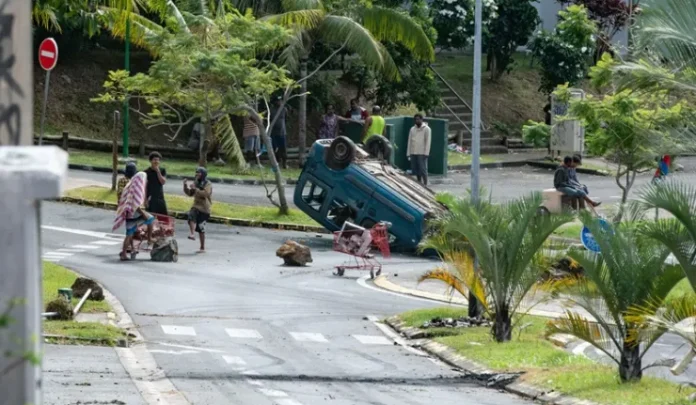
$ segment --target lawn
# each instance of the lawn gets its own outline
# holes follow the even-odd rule
[[[93,322],[60,321],[56,320],[43,320],[43,334],[58,335],[66,338],[49,338],[52,343],[97,344],[113,345],[117,339],[121,338],[125,335],[122,330],[116,327]],[[58,296],[58,288],[70,288],[79,275],[66,268],[53,263],[43,262],[42,287],[44,305]],[[96,301],[86,300],[80,312],[89,313],[103,313],[112,310],[106,301]],[[79,300],[73,296],[72,305],[76,306]],[[78,338],[86,340],[75,340],[70,338]],[[93,339],[97,341],[88,340]]]
[[[472,159],[470,154],[466,154],[448,151],[448,166],[466,165],[470,165]],[[496,163],[500,161],[500,160],[492,156],[482,155],[480,158],[480,164],[489,163]]]
[[[255,168],[237,171],[228,166],[216,166],[211,163],[207,166],[208,176],[214,178],[239,179],[260,179],[263,174],[263,179],[272,180],[273,175],[269,167],[262,169]],[[69,150],[69,163],[74,164],[87,165],[97,167],[112,168],[112,157],[111,153],[80,150]],[[197,166],[196,162],[192,160],[168,159],[162,159],[162,165],[166,170],[168,174],[194,177]],[[298,179],[301,170],[293,168],[282,170],[285,179]],[[149,165],[147,158],[136,158],[136,164],[139,170],[145,170]],[[118,166],[123,169],[123,163]]]
[[[554,236],[562,237],[575,240],[580,241],[580,237],[581,231],[583,227],[583,224],[579,222],[571,222],[560,227],[555,231],[553,233]]]
[[[258,221],[289,224],[312,225],[317,227],[317,223],[304,213],[296,209],[290,209],[289,215],[285,216],[279,216],[277,207],[265,206],[251,206],[232,204],[213,201],[212,215],[222,217]],[[75,198],[97,201],[103,201],[116,204],[116,193],[105,187],[90,186],[69,190],[64,195]],[[165,196],[168,208],[171,211],[186,212],[191,208],[192,198],[183,196],[167,194]]]
[[[460,354],[489,368],[499,371],[525,371],[522,380],[543,388],[555,390],[572,396],[606,405],[640,405],[689,404],[686,398],[695,389],[682,389],[676,384],[656,378],[644,377],[641,382],[633,384],[619,384],[617,368],[598,364],[582,356],[576,356],[556,347],[545,339],[544,332],[548,319],[529,316],[522,319],[519,325],[528,325],[519,333],[519,329],[513,331],[513,341],[502,344],[492,341],[489,328],[475,328],[459,329],[456,335],[436,337],[436,341],[454,348]],[[454,317],[467,315],[467,309],[436,308],[405,313],[399,316],[407,325],[417,327],[434,316],[445,316]]]

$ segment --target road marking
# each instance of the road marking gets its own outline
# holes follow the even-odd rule
[[[162,330],[166,334],[175,335],[179,335],[196,336],[195,328],[186,326],[166,325],[161,325]]]
[[[264,388],[260,388],[257,390],[263,394],[269,397],[277,397],[275,398],[282,397],[288,397],[288,396],[285,392],[273,389]]]
[[[242,358],[235,356],[229,356],[223,355],[225,356],[222,356],[226,363],[232,365],[243,366],[247,364]]]
[[[50,262],[55,263],[59,262],[61,260],[60,258],[48,257],[42,257],[42,260]]]
[[[320,333],[316,333],[294,332],[290,332],[291,336],[298,341],[303,341],[323,343],[328,343],[328,340]]]
[[[228,335],[233,338],[259,339],[263,338],[261,334],[257,331],[252,329],[241,329],[227,328],[225,330]]]
[[[246,382],[251,385],[258,386],[260,387],[263,386],[263,382],[257,380],[247,379]]]
[[[383,336],[363,335],[351,335],[356,339],[362,344],[373,345],[391,345],[393,344],[390,340]]]
[[[101,248],[99,246],[89,245],[74,245],[73,248],[82,249],[97,249]]]
[[[416,355],[424,357],[430,357],[426,352],[422,351],[410,346],[408,342],[401,337],[388,326],[380,322],[378,317],[373,315],[368,315],[367,318],[383,333],[389,338],[394,341],[408,351]]]
[[[42,229],[51,230],[62,232],[70,233],[98,238],[106,239],[112,237],[122,237],[119,235],[97,232],[75,229],[59,227],[54,226],[42,225]]]
[[[359,285],[363,287],[383,294],[387,294],[403,298],[419,301],[431,303],[440,303],[441,306],[443,303],[438,301],[398,293],[390,291],[367,284],[366,280],[370,277],[367,275],[355,280]],[[463,308],[466,306],[453,303],[447,303],[446,305]]]
[[[184,350],[180,351],[170,350],[166,350],[150,349],[149,352],[152,353],[170,354],[173,355],[193,354],[197,354],[201,353],[199,351],[191,350]]]
[[[224,353],[224,351],[213,349],[201,348],[192,346],[176,344],[160,342],[147,342],[150,343],[169,347],[173,347],[192,350],[201,351],[211,353]]]
[[[43,253],[43,255],[48,255],[57,256],[68,257],[73,255],[73,253],[60,252],[56,251],[51,251]]]
[[[587,342],[582,342],[572,349],[572,353],[575,355],[578,355],[586,357],[585,351],[589,346],[590,348],[591,344]]]
[[[281,398],[276,400],[277,405],[302,405],[302,403],[290,398]]]
[[[259,376],[260,374],[259,372],[252,370],[244,370],[246,371],[242,371],[241,374],[249,376]]]
[[[58,252],[78,253],[81,253],[86,251],[83,249],[73,249],[61,248],[63,249],[58,249]]]
[[[123,241],[104,240],[100,241],[97,241],[91,242],[92,244],[97,245],[103,245],[108,246],[121,244],[122,242]]]

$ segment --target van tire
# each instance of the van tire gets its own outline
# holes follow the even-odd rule
[[[355,157],[357,148],[356,147],[352,140],[344,136],[340,136],[333,140],[325,157],[325,162],[328,167],[334,170],[343,170],[351,164]]]
[[[392,155],[393,147],[388,139],[383,136],[379,135],[372,135],[367,141],[365,145],[365,150],[372,156],[380,160],[389,161]]]

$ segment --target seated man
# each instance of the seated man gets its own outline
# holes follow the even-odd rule
[[[585,192],[586,194],[590,194],[586,185],[580,183],[577,176],[577,172],[576,168],[582,165],[582,157],[578,154],[574,154],[572,160],[572,165],[569,169],[570,184],[575,188]]]
[[[583,200],[588,203],[593,207],[598,207],[601,203],[592,201],[587,195],[585,191],[575,188],[571,183],[569,173],[569,169],[572,168],[573,162],[573,158],[567,155],[564,159],[563,164],[557,168],[554,174],[554,188],[555,188],[566,196]]]

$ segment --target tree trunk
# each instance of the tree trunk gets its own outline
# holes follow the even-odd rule
[[[495,56],[494,56],[493,52],[490,51],[490,47],[489,50],[489,52],[487,54],[487,60],[486,71],[492,71],[493,69],[494,63],[495,65],[494,60]]]
[[[302,95],[299,101],[299,128],[298,137],[299,149],[298,158],[300,167],[303,167],[305,161],[306,139],[306,130],[307,108],[307,80],[303,80],[301,84],[301,91]],[[303,58],[300,63],[300,77],[304,78],[308,75],[307,68],[307,59]]]
[[[640,346],[636,344],[624,342],[620,360],[619,371],[620,378],[622,382],[639,381],[642,377],[642,363],[640,353]]]
[[[279,214],[282,215],[287,215],[289,211],[285,193],[284,181],[273,149],[271,140],[268,134],[261,118],[256,111],[250,109],[246,109],[252,119],[259,129],[261,138],[266,146],[268,157],[274,176],[278,192]]]
[[[199,154],[198,165],[201,167],[207,167],[207,163],[208,137],[212,132],[212,126],[210,121],[206,121],[204,126],[204,130],[200,137],[199,146]]]
[[[503,308],[496,311],[494,322],[492,329],[492,333],[494,338],[496,342],[507,342],[511,340],[512,332],[512,322],[510,317],[508,308]]]

